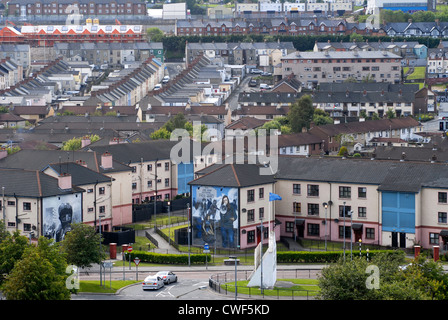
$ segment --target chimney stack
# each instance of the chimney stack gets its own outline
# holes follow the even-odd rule
[[[63,190],[67,190],[72,188],[72,178],[70,174],[65,173],[61,173],[58,177],[58,184],[59,188]]]
[[[113,165],[112,156],[109,152],[105,152],[101,157],[101,167],[104,169],[109,169],[113,168]]]

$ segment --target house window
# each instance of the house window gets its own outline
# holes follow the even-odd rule
[[[339,238],[344,238],[344,228],[345,230],[345,238],[351,238],[351,227],[349,226],[339,226]]]
[[[253,209],[251,209],[247,211],[247,221],[249,222],[253,222],[255,218],[254,219],[254,214],[255,210]]]
[[[30,211],[31,209],[31,203],[29,202],[24,202],[23,205],[23,210],[26,211]]]
[[[351,206],[347,206],[348,205],[344,206],[339,206],[339,217],[344,217],[344,208],[345,210],[345,217],[350,217]]]
[[[307,228],[308,236],[319,236],[320,234],[320,228],[319,224],[313,224],[309,223],[308,225],[307,223]]]
[[[23,231],[27,231],[27,232],[31,231],[31,224],[29,223],[24,223],[23,226]]]
[[[301,192],[301,185],[299,184],[293,184],[293,194],[300,194]]]
[[[358,217],[364,217],[365,219],[366,215],[366,207],[358,207]]]
[[[171,163],[167,162],[165,164],[165,171],[169,171],[169,168],[170,164]]]
[[[255,243],[255,231],[251,230],[253,231],[248,231],[247,234],[247,243]]]
[[[152,164],[148,164],[147,167],[147,171],[152,171]]]
[[[293,202],[293,212],[296,213],[301,213],[301,203],[299,202]]]
[[[351,198],[351,187],[350,187],[343,186],[339,187],[339,197],[342,198]]]
[[[447,212],[438,212],[438,223],[447,223]]]
[[[319,185],[308,185],[307,188],[308,189],[307,192],[308,196],[312,196],[317,197],[319,196]]]
[[[260,207],[262,208],[259,208],[259,219],[263,219],[264,217],[264,207]]]
[[[100,195],[104,195],[105,193],[105,187],[100,187],[99,189],[99,193]]]
[[[439,192],[438,195],[438,202],[441,203],[447,203],[447,193],[445,192]]]
[[[366,239],[373,239],[374,241],[375,237],[375,229],[373,228],[367,228],[365,229],[366,233]]]
[[[147,186],[148,188],[152,188],[152,180],[148,180],[150,181],[147,181]]]
[[[286,232],[294,232],[294,222],[286,222],[285,226],[286,230]]]
[[[308,204],[308,215],[319,215],[319,204]]]
[[[358,187],[358,198],[366,198],[366,187]]]
[[[165,187],[169,187],[170,181],[170,179],[169,178],[165,178]]]
[[[105,213],[105,206],[100,206],[99,209],[99,213]]]
[[[263,199],[264,197],[264,188],[259,188],[259,199]]]
[[[431,233],[430,232],[429,237],[430,244],[433,244],[438,245],[439,243],[439,234],[437,233]]]
[[[248,190],[247,193],[247,202],[253,202],[254,200],[254,189],[250,189],[252,190]]]
[[[135,183],[132,183],[132,190],[138,189],[137,188],[137,183],[133,182]]]

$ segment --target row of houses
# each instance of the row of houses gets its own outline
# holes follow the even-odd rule
[[[216,164],[198,172],[195,180],[191,181],[193,208],[201,208],[200,203],[209,203],[206,213],[212,213],[214,201],[218,207],[230,201],[236,220],[230,231],[234,240],[229,246],[245,248],[254,247],[274,229],[277,242],[283,237],[312,239],[322,241],[350,242],[392,247],[411,248],[417,244],[425,248],[439,245],[446,249],[448,231],[447,226],[447,186],[442,177],[447,174],[446,165],[405,161],[358,160],[335,158],[278,156],[278,168],[274,174],[268,175],[259,174],[264,166],[253,164]],[[216,229],[217,237],[208,239],[198,230],[205,222],[198,217],[197,221],[193,219],[193,244],[200,245],[206,240],[221,246],[220,230]],[[210,217],[209,224],[217,223],[221,227],[224,222],[222,210],[221,217]],[[282,200],[270,201],[270,192],[280,196]]]
[[[239,245],[242,249],[256,246],[260,238],[260,219],[267,230],[275,229],[277,237],[300,237],[319,240],[340,241],[351,239],[381,246],[410,247],[417,243],[426,248],[445,243],[448,229],[446,209],[448,187],[443,181],[445,164],[416,162],[403,157],[395,161],[385,160],[332,158],[305,156],[277,155],[278,166],[268,174],[259,174],[265,166],[245,163],[225,163],[228,153],[206,153],[205,145],[199,146],[200,154],[191,156],[188,163],[172,162],[171,151],[179,142],[165,140],[140,143],[91,144],[86,137],[81,151],[66,152],[59,150],[23,150],[8,156],[2,149],[0,162],[3,217],[9,231],[16,230],[34,237],[42,236],[62,240],[71,223],[82,222],[99,228],[100,216],[102,231],[111,231],[113,227],[132,223],[132,206],[157,199],[168,200],[180,194],[192,195],[193,245],[203,245],[204,241],[217,241],[218,246],[226,247]],[[217,227],[215,239],[206,238],[199,231],[205,222],[194,218],[200,203],[208,202],[220,207],[225,195],[233,206],[237,219],[231,229],[235,241],[229,244],[222,241]],[[269,199],[270,192],[280,195],[283,200],[272,203]],[[219,227],[224,213],[214,216]]]

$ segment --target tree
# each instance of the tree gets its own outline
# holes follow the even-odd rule
[[[323,110],[319,109],[315,109],[313,117],[313,121],[316,126],[328,124],[332,124],[334,122],[332,118],[328,115],[328,113]]]
[[[287,118],[291,128],[292,132],[301,132],[304,127],[308,129],[314,114],[314,109],[310,95],[304,95],[299,99],[292,104],[288,113]]]
[[[152,27],[147,29],[147,35],[149,40],[153,42],[162,42],[164,36],[163,31],[156,27]]]
[[[3,288],[4,292],[8,300],[70,300],[70,293],[65,285],[65,281],[68,276],[65,272],[67,265],[64,254],[61,254],[59,245],[52,240],[40,237],[37,245],[29,244],[27,237],[14,235],[14,240],[20,243],[19,247],[15,246],[10,248],[19,249],[20,255],[16,255],[13,267],[8,273]]]
[[[70,264],[75,265],[80,268],[89,267],[94,263],[100,263],[106,256],[100,244],[101,240],[100,234],[95,231],[93,227],[82,223],[72,224],[72,230],[66,235],[64,240],[61,243],[62,252],[67,255],[67,263]]]
[[[7,234],[5,239],[0,243],[0,284],[4,278],[2,276],[10,273],[13,269],[16,262],[20,260],[28,245],[29,241],[26,236],[20,235],[20,231],[16,231],[12,234]]]

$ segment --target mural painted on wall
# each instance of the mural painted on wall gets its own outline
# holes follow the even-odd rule
[[[78,223],[82,222],[82,199],[81,194],[67,194],[69,195],[64,195],[44,198],[42,206],[43,214],[43,235],[49,239],[53,239],[57,242],[63,240],[67,232],[71,231],[71,223]]]
[[[192,186],[192,241],[193,245],[201,246],[207,243],[212,248],[216,245],[217,248],[236,248],[238,244],[238,232],[239,228],[238,211],[238,188],[227,188],[203,186]]]

